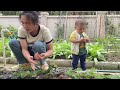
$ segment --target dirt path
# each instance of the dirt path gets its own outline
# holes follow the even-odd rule
[[[5,64],[0,64],[0,68],[2,68],[9,71],[10,70],[16,70],[18,65],[16,64],[9,64],[3,65]]]

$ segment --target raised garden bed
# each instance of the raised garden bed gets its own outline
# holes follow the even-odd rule
[[[89,61],[87,60],[87,71],[86,72],[81,72],[83,71],[79,70],[80,68],[79,69],[74,71],[70,69],[72,68],[71,65],[72,61],[71,59],[67,60],[69,59],[60,59],[52,60],[48,59],[47,61],[50,65],[50,63],[53,63],[58,66],[51,66],[51,68],[47,71],[45,72],[41,70],[40,69],[33,72],[34,71],[28,70],[23,70],[19,69],[15,71],[16,70],[12,70],[4,68],[5,67],[9,65],[10,64],[15,64],[12,66],[17,65],[17,62],[15,58],[6,58],[7,64],[8,65],[0,67],[0,78],[3,79],[119,79],[120,74],[118,73],[99,72],[93,71],[96,69],[92,70],[91,71],[91,68],[95,68],[101,70],[101,69],[104,70],[120,70],[120,62],[119,53],[118,53],[112,52],[114,53],[110,53],[107,57],[107,62],[101,62],[101,61],[96,64],[95,62],[91,61]],[[4,62],[3,57],[0,57],[0,63],[3,63]],[[80,67],[80,63],[79,65],[78,63],[78,67]],[[90,71],[88,71],[89,70],[90,68]],[[12,67],[11,65],[10,67]]]
[[[104,69],[107,70],[105,69],[110,70],[120,70],[120,62],[101,62],[101,61],[97,63],[96,63],[93,61],[87,61],[86,63],[88,70],[90,68],[94,68],[92,67],[99,69]],[[57,66],[62,67],[71,67],[72,62],[71,58],[70,60],[63,59],[59,59],[53,60],[48,59],[47,62],[50,63],[55,63]],[[7,58],[6,61],[7,64],[17,64],[17,62],[15,58]],[[4,62],[2,57],[1,59],[0,57],[0,63],[3,63]],[[78,64],[78,67],[80,67],[80,64]]]
[[[23,68],[21,65],[18,69],[14,70],[11,70],[10,68],[11,66],[5,68],[3,67],[0,68],[0,79],[120,79],[120,73],[113,73],[101,72],[97,72],[96,69],[92,68],[93,69],[89,69],[85,71],[81,71],[81,69],[79,68],[75,70],[73,70],[69,67],[58,67],[54,64],[50,64],[50,66],[49,70],[45,71],[44,71],[40,69],[35,70],[37,71],[33,71],[29,68]]]

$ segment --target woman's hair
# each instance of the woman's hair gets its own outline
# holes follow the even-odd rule
[[[38,24],[39,22],[39,16],[38,12],[34,11],[22,11],[20,15],[19,16],[20,20],[21,18],[21,16],[24,15],[30,20],[31,20],[33,24]]]

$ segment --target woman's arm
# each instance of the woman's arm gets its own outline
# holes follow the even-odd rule
[[[42,60],[52,55],[53,53],[53,42],[51,42],[47,44],[48,49],[47,52],[39,54],[39,58]]]
[[[30,53],[28,52],[26,39],[21,39],[20,42],[22,50],[22,52],[25,58],[29,61],[31,60],[30,57]]]
[[[53,42],[51,42],[47,44],[48,49],[46,53],[46,57],[48,57],[52,55],[53,53]]]
[[[31,56],[28,50],[27,45],[26,39],[20,39],[21,49],[22,47],[22,52],[24,56],[29,62],[31,66],[31,67],[34,71],[35,69],[36,68],[34,64],[38,64],[37,63],[33,61],[33,57],[32,59]]]

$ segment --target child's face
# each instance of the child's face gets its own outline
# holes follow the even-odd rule
[[[76,29],[78,33],[83,33],[85,30],[85,25],[78,25],[77,24]]]

